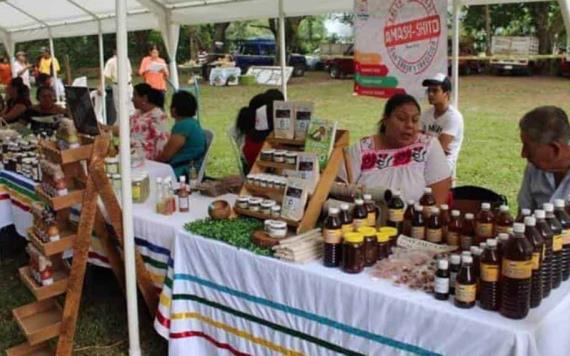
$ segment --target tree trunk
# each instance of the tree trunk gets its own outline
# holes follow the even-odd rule
[[[486,48],[486,52],[487,56],[491,55],[492,40],[491,23],[491,14],[490,7],[489,5],[485,5],[485,28]]]
[[[531,16],[534,20],[536,31],[536,35],[539,41],[539,54],[550,54],[552,51],[553,36],[556,34],[550,32],[549,15],[549,3],[533,3],[528,5],[531,13]]]
[[[213,45],[213,53],[217,50],[221,50],[225,53],[227,50],[226,35],[226,31],[230,24],[230,22],[225,22],[223,23],[218,23],[214,24],[213,42],[212,47]],[[217,48],[216,46],[216,42],[220,42],[224,43],[222,48]]]
[[[288,53],[292,52],[299,51],[298,40],[297,36],[299,27],[301,22],[305,17],[303,16],[301,17],[291,17],[285,18],[285,30],[286,52]],[[276,44],[276,64],[280,64],[280,50],[279,27],[279,19],[269,19],[269,28],[273,34],[275,38]]]

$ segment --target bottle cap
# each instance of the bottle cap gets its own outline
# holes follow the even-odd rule
[[[357,232],[364,236],[375,236],[376,234],[377,233],[375,228],[371,227],[360,227]]]
[[[564,208],[565,206],[565,201],[562,199],[556,199],[554,202],[555,208]]]
[[[446,204],[441,204],[440,207],[441,210],[449,210],[449,206]]]
[[[486,243],[487,245],[487,247],[492,248],[497,247],[497,241],[494,239],[488,239]]]
[[[544,211],[547,213],[549,213],[554,211],[554,207],[553,204],[549,203],[544,203],[543,206]]]
[[[531,210],[529,209],[525,209],[527,208],[523,209],[522,208],[521,213],[524,217],[525,216],[531,215]]]
[[[401,195],[401,191],[399,190],[396,190],[392,191],[393,198],[394,197],[400,197]]]
[[[183,183],[186,181],[186,177],[183,175],[184,176],[180,176],[180,182]]]
[[[365,202],[361,199],[356,199],[355,202],[356,205],[363,205],[364,203]]]
[[[340,205],[340,209],[343,210],[349,210],[349,205],[346,203],[344,203]]]
[[[367,193],[368,194],[363,194],[363,199],[366,200],[372,200],[372,195]]]
[[[465,215],[465,219],[470,220],[474,219],[474,215],[471,213],[466,213]]]
[[[415,203],[415,201],[410,199],[410,201],[409,199],[407,203],[409,206],[413,206]]]
[[[390,237],[394,237],[397,236],[398,232],[397,228],[393,227],[382,227],[378,229],[379,233],[382,233],[386,234]]]
[[[524,233],[525,231],[525,225],[521,223],[514,223],[513,225],[513,229],[515,233]]]
[[[535,217],[531,216],[526,216],[524,219],[524,224],[527,226],[536,226],[536,221]]]
[[[424,187],[424,193],[426,194],[430,194],[432,193],[432,189],[430,187],[426,187],[425,189]]]
[[[328,211],[328,214],[331,215],[335,215],[339,213],[339,209],[334,207],[330,207]]]
[[[417,204],[414,206],[414,210],[418,212],[422,212],[423,210],[423,206],[422,206],[418,204]]]
[[[449,265],[449,263],[447,259],[442,259],[438,260],[438,269],[445,270],[447,270]]]
[[[478,252],[479,247],[475,246],[471,246],[470,249],[470,251],[472,255],[476,255],[477,250]]]
[[[510,237],[510,235],[506,233],[501,233],[498,235],[498,239],[501,241],[505,241],[509,239]]]
[[[461,256],[457,254],[452,254],[450,257],[450,263],[453,264],[460,264],[461,262]]]
[[[359,243],[363,242],[364,238],[365,237],[361,234],[356,232],[349,232],[344,234],[344,240],[351,243]]]
[[[452,210],[451,213],[452,216],[455,217],[459,217],[460,215],[460,211],[458,210]]]
[[[490,203],[485,202],[481,204],[482,211],[483,210],[490,210]]]
[[[432,214],[438,215],[440,213],[440,209],[436,207],[433,207],[430,209]]]
[[[473,262],[473,260],[472,256],[468,255],[464,255],[466,256],[462,256],[462,263],[467,263],[469,264]]]
[[[500,207],[500,211],[503,212],[507,212],[509,209],[510,208],[506,205],[501,205]]]
[[[534,214],[537,220],[538,219],[545,219],[545,211],[540,209],[536,209],[538,210],[535,210]]]
[[[377,241],[380,243],[389,242],[390,240],[390,235],[389,235],[384,232],[379,232],[375,235],[377,236]]]
[[[479,248],[482,250],[483,250],[487,247],[487,243],[486,242],[482,242],[479,244]]]
[[[471,252],[469,251],[463,251],[461,254],[462,258],[466,256],[471,256]]]

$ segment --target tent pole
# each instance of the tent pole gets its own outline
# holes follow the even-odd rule
[[[50,52],[52,60],[51,59],[51,64],[53,75],[55,91],[56,96],[56,100],[59,101],[60,99],[59,87],[58,78],[57,72],[55,64],[56,59],[55,54],[53,38],[52,36],[51,29],[48,29],[49,39],[49,44]]]
[[[101,21],[98,21],[98,29],[99,31],[98,36],[99,56],[100,82],[102,106],[102,112],[103,110],[102,116],[105,123],[107,124],[106,107],[106,93],[105,86],[104,65],[105,65],[104,58],[104,48],[103,35]]]
[[[286,64],[286,52],[285,29],[285,20],[284,7],[283,0],[279,0],[279,38],[280,56],[281,78],[282,81],[281,86],[282,91],[285,101],[288,97],[287,90],[287,85],[285,72]]]
[[[130,148],[130,125],[128,117],[128,78],[127,74],[128,68],[127,23],[127,7],[126,0],[116,0],[116,32],[118,68],[119,111],[118,115],[120,131],[120,160],[122,180],[122,212],[124,247],[124,256],[127,302],[129,341],[129,355],[134,356],[141,356],[140,348],[136,277],[135,258],[134,231],[132,212],[131,163]]]
[[[453,31],[452,38],[452,74],[453,86],[452,90],[453,98],[452,102],[455,107],[459,110],[459,69],[458,65],[459,49],[459,14],[461,6],[460,0],[453,0],[452,30]]]
[[[175,91],[179,90],[179,77],[178,68],[176,60],[177,47],[179,39],[179,25],[173,24],[169,15],[167,18],[169,22],[166,25],[168,33],[167,39],[170,43],[169,42],[170,52],[170,71],[171,81]]]
[[[566,30],[566,59],[570,61],[570,0],[558,0],[558,1],[562,15]]]

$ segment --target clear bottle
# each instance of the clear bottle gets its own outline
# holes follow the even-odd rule
[[[562,279],[562,255],[563,245],[562,226],[554,214],[554,208],[553,204],[549,203],[542,204],[546,214],[546,220],[553,234],[552,251],[552,263],[551,267],[552,279],[552,288],[557,288],[560,286]]]
[[[409,200],[404,214],[403,231],[402,233],[406,236],[411,237],[412,226],[412,222],[414,213],[414,207],[415,203],[414,200]]]
[[[425,240],[425,223],[423,213],[423,207],[417,203],[414,208],[414,214],[412,222],[412,230],[411,237],[416,239]]]
[[[554,214],[561,224],[562,226],[562,240],[563,245],[562,250],[562,280],[565,281],[569,279],[570,275],[570,216],[566,213],[565,206],[565,201],[562,199],[556,199],[554,205],[555,203],[555,210]]]
[[[156,177],[156,193],[157,191],[156,200],[156,212],[159,214],[165,214],[164,194],[162,178],[158,177],[157,179]]]
[[[198,171],[194,165],[192,163],[189,171],[189,178],[190,192],[195,191],[197,190],[198,182]]]
[[[546,216],[545,211],[538,209],[540,210],[535,210],[534,214],[536,219],[536,227],[538,231],[539,231],[544,242],[543,256],[543,260],[541,272],[542,277],[543,289],[543,298],[549,297],[552,287],[552,254],[553,234],[550,228],[550,225],[545,221]]]
[[[525,225],[520,223],[515,223],[513,227],[514,235],[507,243],[505,247],[501,271],[501,304],[499,310],[502,315],[508,318],[515,319],[521,319],[527,316],[530,306],[532,267],[532,247],[525,236]]]
[[[326,267],[336,267],[340,266],[342,239],[342,227],[341,220],[339,217],[339,209],[331,207],[328,211],[328,215],[324,222],[323,236],[324,244],[324,257],[323,262]]]
[[[180,179],[180,183],[178,191],[178,203],[179,211],[182,212],[188,212],[189,210],[189,193],[188,188],[186,184],[186,177],[181,175]]]
[[[460,244],[461,250],[466,251],[470,250],[470,247],[474,244],[475,240],[475,228],[474,215],[470,213],[466,213],[463,222],[461,234],[460,239]]]
[[[485,241],[489,238],[492,238],[493,236],[495,218],[491,210],[491,205],[488,203],[481,203],[481,209],[477,215],[476,220],[476,239],[475,243],[478,244]]]
[[[463,256],[462,261],[461,268],[456,278],[455,287],[455,294],[454,305],[460,308],[471,308],[475,306],[476,300],[476,285],[477,281],[473,273],[473,260],[471,256]]]
[[[435,274],[435,278],[434,295],[436,299],[441,300],[448,300],[450,292],[450,275],[448,265],[448,259],[439,259],[437,266],[438,268]]]
[[[440,244],[443,242],[443,230],[442,225],[440,221],[440,210],[436,207],[432,207],[430,216],[427,221],[426,227],[426,240],[433,243]]]
[[[355,201],[355,205],[353,211],[353,225],[354,231],[359,231],[357,230],[361,227],[368,226],[368,212],[366,207],[364,204],[364,200],[360,199],[356,199]]]
[[[396,190],[393,194],[388,204],[389,214],[387,225],[398,229],[398,234],[401,234],[403,232],[404,216],[404,210],[405,206],[403,200],[401,199],[401,195],[400,191]]]
[[[480,305],[483,309],[490,310],[497,310],[499,306],[499,285],[500,265],[500,261],[497,254],[497,240],[488,240],[487,246],[482,255],[480,261],[480,278],[479,287],[480,291],[479,295]]]
[[[544,246],[544,241],[540,233],[536,227],[536,218],[528,215],[525,219],[525,236],[532,246],[533,250],[532,257],[531,293],[530,302],[530,307],[533,308],[539,306],[543,297],[542,267]]]
[[[461,256],[458,254],[452,254],[449,261],[450,267],[449,266],[450,272],[450,293],[453,294],[455,293],[455,285],[457,274],[458,274],[461,267]]]
[[[501,205],[500,210],[495,219],[495,235],[502,233],[508,233],[512,227],[514,220],[511,214],[507,205]]]
[[[451,210],[451,219],[448,225],[446,240],[447,244],[451,246],[455,246],[460,247],[460,238],[462,230],[462,223],[459,210]]]
[[[372,195],[370,194],[364,194],[363,196],[364,200],[364,204],[366,208],[367,212],[367,226],[374,227],[376,227],[377,221],[379,214],[379,210],[377,206],[372,199]]]

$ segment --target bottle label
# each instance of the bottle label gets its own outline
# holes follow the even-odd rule
[[[402,209],[390,209],[389,212],[389,221],[394,222],[402,222],[404,219],[404,210]]]
[[[456,232],[454,232],[448,231],[447,236],[447,244],[453,246],[459,246],[460,244],[460,235]]]
[[[455,291],[455,297],[458,301],[466,303],[470,303],[475,302],[476,298],[476,284],[462,284],[458,282],[456,282]]]
[[[554,235],[553,240],[553,252],[557,252],[562,250],[563,246],[563,235],[561,234],[557,234],[559,235]]]
[[[376,213],[374,212],[369,212],[367,215],[367,222],[368,226],[374,227],[376,226],[376,222],[377,218],[376,217]]]
[[[182,197],[184,198],[179,198],[179,210],[188,210],[189,208],[189,201],[188,197]]]
[[[491,223],[477,223],[477,235],[484,238],[491,238],[493,234],[493,224]]]
[[[541,252],[534,252],[532,256],[532,270],[538,270],[540,267]]]
[[[460,240],[461,240],[460,243],[461,249],[465,250],[469,250],[471,246],[473,241],[473,237],[468,235],[461,235]]]
[[[425,238],[425,227],[421,226],[417,227],[413,226],[412,227],[411,237],[417,239],[424,240]]]
[[[448,278],[435,277],[435,284],[434,289],[436,293],[444,294],[448,294],[449,292],[450,283],[450,279]]]
[[[570,245],[570,229],[566,229],[562,231],[563,241],[563,245]]]
[[[502,264],[502,275],[509,278],[516,279],[527,279],[531,278],[532,270],[532,260],[524,261],[514,261],[504,258]]]
[[[368,225],[368,220],[366,219],[354,219],[353,222],[354,230],[356,231],[361,227],[369,226]]]
[[[343,226],[342,224],[341,230],[343,235],[349,232],[353,232],[354,231],[354,227],[353,224],[344,224]]]
[[[498,235],[500,233],[509,233],[511,226],[503,226],[497,225],[496,228],[496,234]]]
[[[441,228],[439,229],[428,229],[427,232],[427,241],[434,243],[441,243],[442,241],[442,230]]]
[[[480,268],[481,280],[487,282],[498,282],[499,278],[499,266],[497,265],[487,264],[485,263],[481,263]]]
[[[341,243],[342,239],[342,230],[340,229],[324,229],[323,232],[323,237],[325,242],[328,243],[333,244],[337,244]]]

